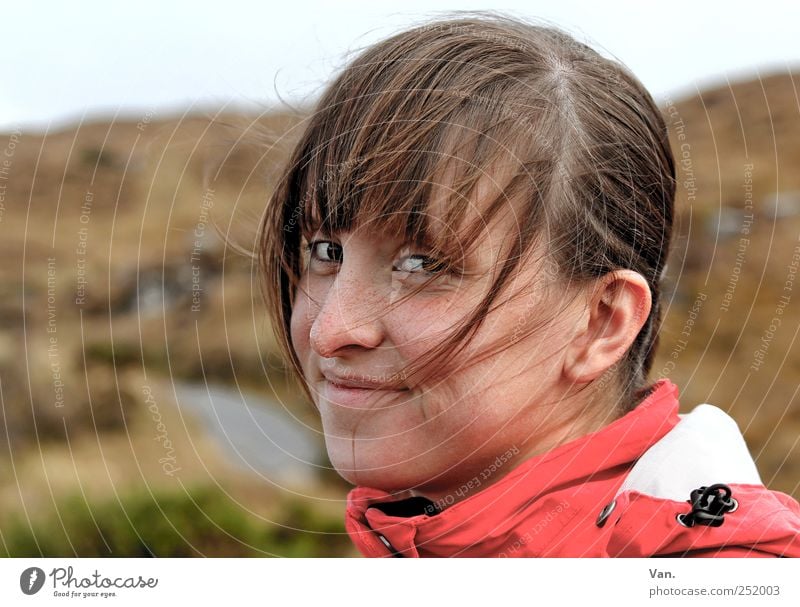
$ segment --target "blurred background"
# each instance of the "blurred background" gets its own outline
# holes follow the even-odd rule
[[[652,380],[667,376],[679,386],[683,412],[705,401],[727,410],[740,425],[766,485],[800,499],[800,359],[796,342],[800,319],[800,92],[799,7],[791,4],[608,2],[589,7],[576,2],[512,2],[493,7],[482,4],[414,1],[380,7],[366,3],[272,5],[231,1],[219,4],[142,2],[113,8],[101,2],[17,4],[3,7],[4,43],[0,114],[0,556],[356,556],[343,527],[344,498],[350,487],[330,469],[315,412],[288,378],[261,303],[257,269],[251,252],[263,205],[304,120],[325,83],[357,49],[447,10],[495,8],[552,22],[632,68],[662,106],[676,154],[680,184],[673,247],[666,274],[665,319]]]

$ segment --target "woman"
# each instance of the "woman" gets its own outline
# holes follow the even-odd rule
[[[793,498],[764,488],[735,422],[715,406],[701,405],[688,415],[678,416],[678,389],[669,379],[647,382],[658,340],[660,283],[670,246],[676,171],[664,122],[648,91],[627,70],[557,30],[487,13],[442,20],[394,36],[364,51],[331,83],[311,116],[265,212],[261,249],[266,295],[280,343],[321,416],[330,459],[339,474],[356,486],[348,496],[345,527],[365,556],[800,556],[800,508]]]

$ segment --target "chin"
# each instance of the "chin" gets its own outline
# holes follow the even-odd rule
[[[428,484],[438,471],[430,470],[420,464],[423,459],[430,461],[431,458],[420,457],[417,449],[410,453],[398,444],[395,449],[389,440],[382,445],[375,441],[360,441],[360,446],[356,447],[354,459],[353,442],[349,439],[326,439],[326,446],[331,463],[339,475],[351,484],[393,492],[417,488]],[[365,446],[372,442],[373,446]]]

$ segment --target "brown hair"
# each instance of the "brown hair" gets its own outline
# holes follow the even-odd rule
[[[514,199],[522,205],[507,257],[484,300],[441,346],[419,361],[404,379],[453,356],[462,350],[494,306],[500,292],[524,257],[543,242],[548,261],[555,269],[551,284],[581,286],[615,269],[632,269],[647,279],[654,303],[645,324],[623,359],[611,369],[623,412],[633,408],[652,386],[646,385],[658,341],[660,282],[670,244],[675,188],[675,169],[664,120],[650,94],[628,70],[561,31],[490,11],[448,17],[395,35],[366,49],[328,86],[310,117],[266,208],[260,235],[260,259],[265,297],[279,342],[299,378],[303,374],[290,338],[291,311],[302,268],[301,239],[320,227],[327,233],[346,232],[369,221],[414,243],[425,243],[455,267],[466,243],[475,243],[483,227]],[[500,161],[513,164],[501,192],[459,240],[426,222],[436,177],[457,166],[442,221],[449,230],[461,223],[476,183]]]

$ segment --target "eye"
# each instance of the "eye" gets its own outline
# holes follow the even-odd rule
[[[446,271],[446,264],[434,258],[423,255],[410,255],[405,257],[401,261],[400,266],[392,269],[398,271],[412,273],[418,273],[437,274]]]
[[[342,258],[342,250],[341,246],[331,241],[319,240],[310,241],[305,247],[310,254],[312,260],[319,261],[323,263],[334,263],[341,262]]]

